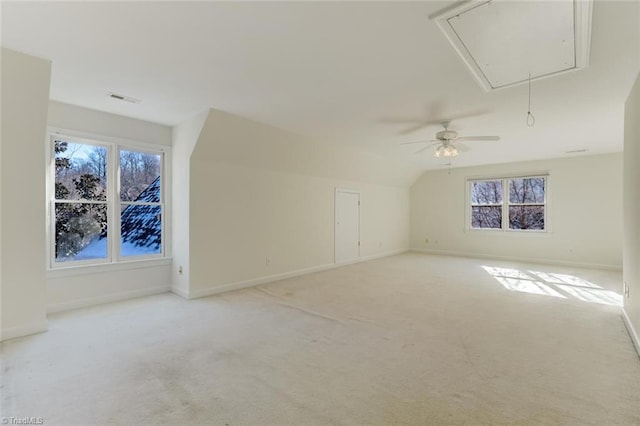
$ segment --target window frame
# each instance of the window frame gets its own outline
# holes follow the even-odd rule
[[[170,175],[171,147],[130,140],[49,127],[47,133],[45,145],[46,153],[46,182],[47,270],[82,269],[89,267],[109,267],[109,265],[139,264],[148,261],[164,261],[171,256],[170,246],[171,242],[170,233],[171,207],[170,190]],[[61,200],[55,200],[55,161],[54,140],[64,140],[68,142],[101,146],[107,148],[107,181],[106,186],[107,224],[108,234],[106,258],[102,258],[56,262],[55,213],[55,204]],[[152,203],[161,207],[161,253],[131,256],[121,256],[121,224],[120,175],[120,150],[160,155],[160,203]],[[92,203],[92,200],[63,200],[66,202]]]
[[[116,257],[119,262],[140,259],[153,259],[165,257],[166,246],[165,229],[166,231],[165,219],[166,203],[165,199],[166,195],[165,186],[165,169],[166,155],[163,151],[140,147],[137,147],[125,144],[120,144],[115,147],[116,155],[115,165],[117,168],[117,177],[116,188],[121,188],[120,157],[121,151],[132,151],[155,155],[160,155],[160,202],[148,202],[122,201],[119,190],[114,196],[114,202],[116,206],[114,213],[117,218],[116,223],[118,239],[118,243],[116,243]],[[121,212],[121,208],[125,205],[152,205],[160,207],[161,215],[161,252],[155,254],[128,256],[122,256],[121,251]]]
[[[465,202],[465,231],[478,232],[490,232],[516,234],[551,234],[551,227],[549,221],[549,188],[550,174],[547,172],[535,172],[537,173],[505,175],[473,177],[467,177],[465,180],[466,189]],[[472,183],[482,181],[501,181],[502,187],[502,203],[490,206],[501,206],[502,214],[501,228],[477,228],[472,226],[472,208],[480,205],[476,204],[472,204]],[[515,179],[532,179],[535,178],[540,178],[544,179],[544,203],[511,203],[509,195],[509,181]],[[511,206],[521,206],[519,205],[527,206],[542,205],[544,208],[544,229],[512,229],[509,225],[509,211]]]

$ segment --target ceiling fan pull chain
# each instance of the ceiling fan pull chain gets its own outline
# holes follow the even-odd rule
[[[535,125],[535,118],[533,114],[531,112],[531,75],[529,72],[528,89],[529,94],[528,99],[528,103],[527,122],[527,126],[532,127]]]

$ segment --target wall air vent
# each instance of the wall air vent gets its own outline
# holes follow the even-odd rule
[[[141,102],[141,100],[127,96],[111,92],[107,94],[110,98],[118,100],[136,104]]]
[[[486,92],[527,82],[530,74],[532,81],[584,68],[588,65],[590,51],[592,0],[519,1],[505,0],[470,0],[455,5],[430,17],[435,21],[476,79]]]

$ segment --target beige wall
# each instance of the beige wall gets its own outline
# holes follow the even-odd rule
[[[128,264],[90,266],[64,270],[48,270],[47,275],[47,303],[49,312],[55,312],[94,304],[169,291],[171,283],[171,260],[154,260],[150,261],[133,262]],[[123,140],[167,147],[172,144],[172,133],[170,127],[53,101],[49,105],[49,113],[48,124],[53,128],[59,128],[81,135],[101,137],[109,141]],[[171,178],[171,165],[165,169],[165,178]]]
[[[211,110],[190,160],[190,186],[174,190],[175,205],[184,203],[186,190],[189,195],[189,264],[177,264],[189,277],[189,297],[195,297],[225,289],[241,287],[277,276],[331,266],[334,262],[334,191],[337,186],[361,191],[361,257],[373,257],[408,249],[409,185],[419,174],[419,170],[389,162],[383,158],[331,144],[315,144],[291,133],[218,111]]]
[[[640,74],[625,105],[624,182],[624,262],[623,276],[625,284],[628,290],[628,294],[624,299],[624,310],[628,326],[635,340],[636,346],[640,354]]]
[[[622,154],[610,154],[465,168],[427,172],[411,187],[411,247],[415,249],[454,254],[511,258],[554,263],[581,264],[592,267],[620,268],[622,263]],[[548,207],[548,222],[551,232],[544,234],[531,234],[470,230],[465,230],[466,194],[466,178],[471,177],[485,177],[549,172]]]
[[[2,210],[0,227],[2,231],[1,247],[2,259],[0,300],[2,310],[0,322],[1,340],[46,330],[45,269],[46,265],[45,246],[45,151],[44,146],[47,118],[51,62],[2,48],[1,55],[1,112],[2,116],[1,143],[2,148],[1,185]]]

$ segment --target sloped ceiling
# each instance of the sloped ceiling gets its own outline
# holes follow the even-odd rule
[[[422,173],[417,165],[405,164],[398,160],[386,158],[353,147],[328,143],[315,143],[296,134],[213,109],[209,113],[191,157],[191,162],[222,163],[245,167],[329,178],[345,181],[352,181],[391,186],[410,187]]]
[[[55,100],[174,126],[208,107],[222,110],[322,141],[349,144],[394,159],[416,163],[425,169],[439,168],[443,162],[426,153],[413,155],[416,147],[399,143],[432,138],[439,126],[428,126],[408,134],[401,133],[422,120],[473,116],[453,121],[451,127],[464,135],[501,135],[500,142],[471,142],[473,150],[454,158],[454,167],[565,156],[566,151],[587,149],[587,155],[622,150],[623,103],[640,68],[640,2],[594,1],[591,60],[586,69],[533,83],[532,106],[537,125],[526,127],[527,87],[522,85],[485,94],[429,16],[453,4],[449,2],[7,2],[2,2],[2,46],[53,60],[51,95]],[[138,104],[120,102],[106,97],[112,91],[143,100]]]

